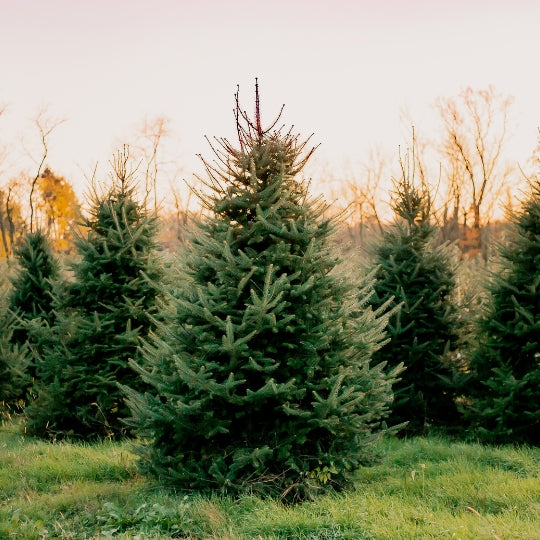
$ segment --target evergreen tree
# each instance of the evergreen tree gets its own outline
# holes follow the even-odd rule
[[[396,215],[395,227],[385,231],[382,239],[375,249],[376,280],[374,297],[372,303],[376,309],[389,301],[394,309],[388,328],[390,341],[374,354],[374,362],[385,362],[390,369],[402,362],[406,367],[401,379],[394,387],[395,398],[392,407],[391,419],[396,422],[408,422],[403,434],[423,434],[431,426],[452,426],[460,419],[454,399],[459,378],[452,366],[449,353],[458,343],[458,318],[452,295],[455,285],[455,268],[448,245],[433,247],[432,242],[436,228],[431,224],[431,200],[426,186],[418,187],[414,185],[414,177],[402,161],[402,175],[395,183],[393,209]]]
[[[51,323],[54,318],[52,290],[54,281],[58,279],[59,271],[59,264],[53,253],[48,236],[40,230],[24,235],[23,241],[15,252],[18,262],[18,269],[12,280],[12,288],[9,300],[9,308],[11,315],[6,314],[6,334],[3,335],[5,352],[9,346],[17,359],[18,366],[17,387],[19,394],[15,398],[24,401],[35,376],[35,367],[33,358],[37,352],[37,343],[32,337],[31,328],[36,325]],[[19,358],[22,353],[27,356],[23,360]],[[19,372],[24,365],[24,373]],[[5,341],[8,332],[9,340]]]
[[[52,251],[48,237],[40,230],[26,235],[22,243],[15,252],[19,265],[19,269],[12,281],[13,288],[10,298],[10,309],[15,312],[24,320],[30,320],[40,317],[52,322],[53,315],[52,310],[53,303],[52,290],[52,282],[58,278],[59,270],[59,264]],[[25,334],[21,334],[21,338],[25,338]]]
[[[1,302],[0,308],[0,417],[14,407],[19,408],[20,399],[28,385],[28,375],[29,353],[27,343],[20,344],[14,343],[13,334],[18,324],[17,318],[8,308],[7,303]]]
[[[200,195],[209,213],[198,224],[185,256],[185,285],[173,299],[155,338],[143,346],[143,359],[135,367],[152,390],[143,394],[126,388],[132,415],[128,422],[149,442],[139,448],[141,469],[180,489],[238,494],[249,491],[280,496],[292,501],[310,497],[318,487],[347,485],[348,474],[368,458],[370,443],[385,430],[380,426],[392,397],[391,385],[399,368],[385,374],[382,365],[371,366],[371,353],[380,345],[387,317],[357,303],[350,277],[339,275],[339,261],[332,255],[329,241],[336,222],[323,216],[328,207],[308,195],[308,184],[298,177],[311,152],[304,153],[306,143],[290,132],[261,127],[257,86],[256,113],[253,121],[236,106],[239,149],[221,138],[213,149],[218,161],[207,165],[209,195]],[[356,319],[350,313],[360,309],[361,313]]]
[[[540,441],[540,208],[540,181],[534,180],[531,185],[531,194],[520,210],[513,217],[515,229],[514,237],[506,247],[501,248],[502,268],[492,279],[489,288],[491,298],[479,323],[478,347],[471,362],[473,377],[471,388],[472,405],[470,411],[472,424],[487,441],[502,443],[528,443],[538,445]]]
[[[22,243],[15,252],[19,265],[18,271],[12,280],[13,287],[10,297],[9,308],[18,318],[20,322],[12,332],[12,342],[22,346],[29,338],[29,331],[28,322],[39,319],[50,324],[54,321],[53,290],[53,282],[59,278],[59,263],[54,255],[47,235],[40,230],[34,232],[26,234]],[[35,375],[32,371],[30,378]]]
[[[128,171],[129,155],[125,149],[115,160],[112,188],[104,195],[94,194],[90,216],[83,221],[83,233],[77,238],[76,245],[80,260],[72,266],[74,279],[58,299],[58,317],[52,326],[39,328],[37,334],[42,352],[34,388],[36,399],[27,409],[29,431],[36,435],[56,437],[70,436],[75,438],[116,437],[126,432],[120,418],[128,414],[117,382],[128,384],[136,388],[142,388],[138,375],[128,366],[128,360],[136,356],[140,338],[147,335],[153,325],[152,318],[156,312],[157,281],[161,275],[155,260],[155,221],[136,200],[135,185],[132,172]]]

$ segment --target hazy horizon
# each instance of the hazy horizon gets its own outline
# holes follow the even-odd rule
[[[313,165],[338,171],[363,160],[375,145],[397,155],[397,147],[407,143],[407,128],[402,119],[405,111],[420,132],[431,138],[437,134],[437,112],[432,108],[437,98],[457,95],[465,86],[482,89],[492,85],[502,94],[515,96],[510,112],[512,136],[507,145],[510,160],[522,162],[536,146],[540,119],[540,78],[534,66],[534,53],[540,50],[540,2],[530,1],[373,1],[363,0],[250,2],[242,0],[228,2],[156,0],[73,2],[69,0],[1,2],[0,43],[3,53],[0,57],[0,104],[7,107],[0,119],[0,144],[7,148],[0,185],[19,169],[33,170],[27,152],[39,152],[39,143],[32,120],[43,106],[51,117],[66,119],[53,133],[49,142],[48,166],[71,181],[79,193],[85,189],[85,178],[99,161],[102,177],[106,177],[108,159],[119,144],[130,141],[144,120],[162,116],[168,118],[171,136],[167,144],[168,158],[178,162],[184,179],[201,170],[195,154],[211,156],[204,135],[234,138],[233,97],[239,84],[242,104],[249,111],[253,106],[255,76],[259,78],[264,119],[270,121],[285,103],[283,121],[320,145]]]

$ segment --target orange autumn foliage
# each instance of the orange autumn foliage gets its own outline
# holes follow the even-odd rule
[[[69,253],[73,245],[73,235],[72,226],[80,215],[80,205],[72,186],[65,178],[56,175],[47,167],[40,176],[38,183],[39,196],[38,209],[40,216],[41,225],[49,234],[53,248],[57,252]]]

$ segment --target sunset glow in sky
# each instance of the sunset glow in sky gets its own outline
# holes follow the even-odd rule
[[[181,165],[185,179],[201,168],[195,154],[210,155],[203,135],[234,138],[233,96],[239,83],[241,100],[247,110],[252,110],[254,78],[260,78],[263,118],[272,119],[285,102],[284,122],[295,125],[297,130],[320,144],[316,160],[338,170],[344,163],[360,161],[375,144],[394,150],[407,139],[400,116],[405,108],[419,130],[435,135],[438,127],[434,103],[438,96],[452,96],[468,85],[479,89],[494,85],[499,92],[516,97],[511,112],[513,137],[508,146],[512,159],[524,160],[536,145],[540,115],[540,73],[537,66],[540,52],[540,2],[536,0],[275,0],[271,1],[241,0],[0,0],[0,104],[7,107],[0,119],[0,144],[9,149],[1,171],[32,167],[26,153],[37,145],[32,120],[40,107],[46,107],[50,115],[67,120],[52,133],[48,162],[52,169],[67,177],[80,189],[96,161],[105,165],[118,142],[128,141],[144,119],[163,116],[170,119],[169,157]]]

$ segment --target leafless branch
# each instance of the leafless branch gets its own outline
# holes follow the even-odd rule
[[[503,161],[503,151],[507,136],[508,118],[508,111],[513,99],[499,95],[491,85],[485,90],[475,90],[469,87],[462,91],[457,97],[441,99],[436,103],[444,126],[444,138],[442,146],[442,152],[447,164],[445,168],[449,175],[450,190],[456,204],[462,203],[466,185],[474,218],[473,229],[479,231],[481,224],[481,212],[489,192],[492,199],[500,192],[509,172]],[[477,249],[480,249],[480,235],[478,231],[477,236]]]
[[[31,182],[31,187],[29,196],[30,212],[30,232],[33,232],[34,207],[33,202],[33,195],[43,167],[48,154],[48,138],[50,135],[58,126],[66,121],[65,119],[53,119],[47,115],[47,109],[41,109],[38,113],[34,121],[39,133],[42,150],[40,157],[36,162],[38,166],[34,177]]]

